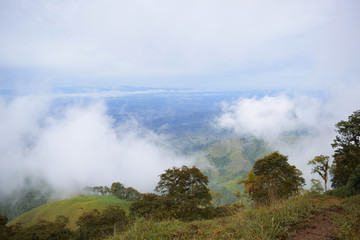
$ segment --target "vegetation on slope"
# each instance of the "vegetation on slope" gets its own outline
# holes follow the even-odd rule
[[[240,189],[243,190],[237,183],[242,180],[245,175],[249,172],[256,159],[260,158],[271,152],[269,147],[264,141],[249,137],[248,138],[230,137],[232,138],[227,138],[210,145],[208,148],[204,149],[206,153],[206,159],[213,168],[212,168],[204,172],[209,176],[210,182],[209,187],[214,190],[222,193],[221,204],[231,203],[235,203],[237,200],[234,193]]]
[[[359,239],[360,233],[360,196],[345,199],[340,202],[329,201],[329,197],[319,195],[315,197],[309,196],[302,196],[277,203],[270,207],[262,207],[235,212],[232,216],[207,220],[189,222],[185,222],[174,220],[160,221],[162,222],[143,220],[139,219],[135,223],[128,231],[108,238],[108,240],[147,239],[250,239],[286,239],[296,232],[296,229],[307,223],[315,214],[329,208],[335,208],[342,209],[344,213],[333,216],[332,221],[328,224],[334,224],[340,231],[331,234],[339,239]]]
[[[54,221],[58,215],[63,215],[69,218],[69,222],[68,227],[72,229],[76,229],[76,222],[83,212],[90,211],[94,209],[103,210],[108,206],[119,206],[127,211],[131,203],[130,201],[122,200],[115,196],[111,195],[106,195],[102,196],[85,196],[49,203],[41,206],[31,210],[25,213],[9,222],[9,225],[13,225],[20,221],[24,226],[30,226],[35,224],[41,219],[50,221]]]
[[[50,198],[52,194],[52,190],[50,186],[44,181],[37,179],[25,178],[23,182],[23,186],[14,190],[14,191],[8,194],[4,195],[0,195],[0,215],[6,215],[10,220],[32,209],[47,203]]]
[[[93,238],[100,231],[86,231],[99,227],[107,235],[114,233],[112,239],[285,239],[301,233],[300,229],[312,222],[321,214],[326,217],[317,223],[332,226],[326,236],[337,239],[360,239],[360,198],[359,194],[360,184],[360,148],[359,144],[360,134],[358,121],[348,127],[348,122],[342,121],[337,126],[339,135],[332,146],[337,150],[334,156],[334,163],[331,170],[333,186],[338,188],[324,195],[311,196],[311,192],[303,194],[301,190],[304,180],[300,171],[295,166],[287,164],[287,157],[275,152],[257,160],[253,166],[253,170],[242,183],[249,184],[246,188],[251,198],[257,203],[254,208],[248,209],[230,207],[230,205],[218,207],[220,209],[227,209],[230,214],[216,215],[217,206],[211,205],[209,191],[206,187],[208,179],[195,168],[169,169],[166,173],[162,175],[157,189],[162,195],[151,195],[156,202],[149,212],[143,210],[150,204],[138,204],[133,215],[139,217],[134,224],[133,218],[129,218],[123,210],[121,214],[114,214],[113,210],[83,212],[76,224],[80,227],[76,232],[81,232],[80,223],[84,223],[85,234],[89,234],[87,238]],[[40,226],[60,226],[67,234],[64,224],[66,219],[61,217],[56,219],[54,223],[41,221],[33,226]],[[6,218],[1,217],[0,225],[2,232],[13,231],[4,225]],[[213,164],[229,165],[232,156],[228,156],[223,163],[216,160]],[[153,214],[156,209],[162,218],[146,217]],[[126,232],[117,233],[114,220],[119,221],[119,229]],[[350,119],[355,118],[360,121],[360,114],[358,110]],[[325,166],[327,162],[319,161],[315,166],[315,171],[317,166]],[[221,156],[221,146],[212,155]],[[331,196],[347,197],[341,201]],[[143,201],[145,196],[151,196],[145,194],[137,203]],[[32,229],[26,228],[25,234]],[[99,224],[97,219],[104,219]],[[323,172],[316,171],[322,176]]]

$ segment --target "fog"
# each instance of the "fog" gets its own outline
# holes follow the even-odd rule
[[[360,98],[356,90],[359,88],[354,83],[351,87],[345,90],[340,88],[329,92],[320,94],[299,92],[295,93],[284,92],[263,97],[241,98],[232,102],[224,102],[220,116],[215,120],[218,127],[234,130],[238,135],[245,136],[250,135],[265,140],[274,149],[288,156],[290,164],[293,164],[302,171],[306,179],[319,178],[316,174],[311,174],[311,168],[307,164],[308,161],[319,155],[325,155],[332,156],[333,152],[331,145],[335,137],[335,124],[342,120],[347,120],[348,116],[354,111],[359,109],[359,104]]]
[[[118,123],[107,114],[105,104],[99,100],[94,100],[89,103],[80,102],[60,107],[54,105],[54,99],[50,97],[24,96],[9,100],[0,97],[0,130],[2,134],[0,138],[0,189],[2,193],[7,193],[21,186],[26,177],[41,179],[49,183],[57,192],[65,195],[75,193],[84,186],[109,185],[115,180],[144,192],[153,191],[158,181],[158,175],[168,168],[184,164],[191,165],[193,159],[182,156],[167,144],[167,137],[156,134],[142,127],[134,120]]]

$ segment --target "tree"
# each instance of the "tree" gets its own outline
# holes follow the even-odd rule
[[[165,173],[160,175],[160,180],[155,190],[161,193],[165,199],[173,203],[174,208],[176,217],[185,220],[192,220],[200,217],[201,213],[200,209],[210,205],[211,203],[211,195],[209,190],[207,186],[208,182],[208,177],[202,174],[198,168],[194,167],[190,168],[186,166],[181,167],[183,168],[176,168],[168,169]]]
[[[309,165],[313,165],[312,172],[313,173],[318,173],[320,176],[324,181],[325,192],[327,189],[328,173],[330,169],[329,160],[329,156],[325,156],[321,155],[319,156],[315,156],[315,158],[314,159],[309,161],[308,164]]]
[[[167,219],[174,217],[174,209],[175,209],[172,202],[162,196],[157,195],[152,193],[147,193],[142,195],[141,199],[132,203],[129,208],[132,215],[133,215],[137,217],[143,217],[146,219],[150,219],[154,220],[159,221]]]
[[[210,190],[211,198],[212,196],[212,202],[211,200],[212,205],[217,206],[219,206],[221,203],[222,193],[220,191]]]
[[[190,168],[184,165],[182,168],[178,168],[174,167],[165,171],[165,173],[160,175],[160,180],[155,190],[161,194],[159,195],[153,193],[143,194],[140,200],[133,202],[130,207],[130,210],[133,215],[155,220],[174,219],[179,219],[187,221],[203,218],[209,218],[213,216],[213,208],[211,204],[211,195],[207,186],[208,182],[208,177],[202,174],[198,168],[194,167]]]
[[[124,199],[131,201],[135,201],[140,199],[141,197],[141,193],[139,192],[135,189],[131,187],[129,187],[125,189],[124,194]]]
[[[83,213],[78,219],[76,223],[78,227],[77,232],[77,238],[80,239],[91,239],[102,235],[101,230],[101,226],[100,222],[101,214],[98,210],[99,209],[94,209],[94,210],[87,212],[83,212]]]
[[[335,130],[338,134],[333,142],[332,146],[335,150],[334,156],[334,162],[331,170],[332,176],[332,186],[336,188],[346,185],[350,177],[354,171],[360,163],[360,110],[358,110],[348,117],[348,121],[341,121],[335,125],[337,129]]]
[[[113,182],[111,186],[111,190],[112,194],[120,198],[123,198],[124,193],[125,189],[124,185],[119,182]]]
[[[260,178],[259,179],[258,183],[259,189],[254,192],[253,196],[256,202],[265,203],[269,203],[271,204],[277,200],[286,199],[294,195],[297,195],[305,182],[304,178],[302,176],[301,178],[302,172],[298,169],[293,165],[289,165],[287,157],[283,155],[278,152],[274,152],[260,159],[256,160],[254,164],[253,169],[255,176]]]
[[[111,189],[109,187],[105,186],[104,187],[105,194],[110,194],[111,193]]]
[[[6,215],[0,215],[0,239],[9,239],[11,235],[11,230],[10,232],[11,228],[10,230],[6,225],[8,221],[8,219]]]
[[[247,174],[245,175],[246,179],[239,182],[237,183],[240,184],[245,184],[245,190],[248,194],[251,199],[254,200],[254,194],[256,190],[257,186],[259,183],[260,177],[255,176],[254,171],[252,170]]]
[[[109,235],[113,234],[116,232],[118,233],[124,231],[128,225],[130,221],[126,214],[124,210],[119,207],[115,206],[109,206],[102,212],[100,212],[96,209],[88,212],[84,212],[78,219],[76,223],[78,227],[76,234],[77,239],[93,239],[104,238]]]
[[[346,187],[347,187],[349,195],[351,196],[352,195],[359,194],[360,192],[360,166],[359,164],[357,168],[350,177]]]
[[[44,220],[40,220],[35,224],[31,226],[27,227],[18,227],[12,231],[11,235],[12,235],[11,239],[32,240],[34,239],[41,240],[48,240],[46,239],[61,240],[72,239],[74,233],[70,229],[66,227],[69,221],[67,217],[60,215],[56,217],[55,222]]]
[[[105,193],[106,195],[105,190],[103,186],[95,186],[94,188],[93,186],[93,190],[98,196],[99,192],[101,195],[105,195]]]
[[[245,191],[248,192],[249,197],[252,198],[253,195],[255,191],[256,185],[259,181],[259,177],[255,176],[254,172],[252,169],[248,174],[244,175],[246,176],[246,179],[239,182],[237,183],[241,184],[245,184]]]
[[[129,219],[126,215],[126,213],[124,210],[117,206],[109,206],[102,212],[101,219],[102,231],[106,234],[108,235],[123,232],[127,227],[129,223]]]
[[[313,193],[317,193],[319,194],[323,192],[324,190],[324,189],[321,184],[320,180],[315,179],[311,179],[311,185],[310,192]]]

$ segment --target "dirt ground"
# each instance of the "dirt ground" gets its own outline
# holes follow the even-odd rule
[[[338,209],[323,209],[322,211],[315,213],[314,217],[310,219],[306,222],[300,227],[292,231],[291,234],[293,240],[321,240],[332,239],[334,232],[338,231],[337,227],[331,223],[331,217],[335,214],[342,214],[342,211]],[[330,198],[328,201],[336,202],[337,199],[332,200]]]

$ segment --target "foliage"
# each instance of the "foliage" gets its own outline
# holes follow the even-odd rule
[[[341,210],[341,214],[337,214],[337,215],[333,217],[333,222],[338,226],[338,230],[333,237],[333,239],[340,239],[351,240],[360,239],[360,207],[359,209],[360,201],[360,194],[355,196],[349,197],[342,200],[336,207]]]
[[[329,156],[325,156],[321,155],[319,156],[315,156],[315,158],[309,161],[308,164],[313,166],[312,171],[312,173],[316,173],[320,175],[320,176],[324,181],[325,192],[327,189],[328,173],[330,168],[329,161]]]
[[[132,203],[129,209],[133,215],[139,217],[143,217],[146,219],[150,219],[159,221],[162,220],[172,218],[174,214],[172,210],[174,205],[170,202],[166,202],[166,200],[164,197],[151,193],[145,193],[147,194],[143,194],[141,199],[137,201]]]
[[[97,186],[93,187],[86,187],[84,190],[87,192],[85,193],[92,192],[96,194],[96,195],[100,194],[102,195],[106,195],[111,193],[111,190],[106,186]]]
[[[337,188],[326,192],[325,194],[329,196],[333,196],[339,198],[343,198],[350,197],[350,195],[349,190],[347,186],[344,186]]]
[[[253,193],[253,197],[256,202],[266,204],[270,203],[271,204],[278,200],[285,199],[297,195],[304,184],[305,180],[302,176],[301,178],[302,172],[293,165],[289,165],[287,157],[283,155],[278,152],[274,152],[262,158],[257,160],[254,165],[253,169],[255,176],[259,178],[256,191]]]
[[[315,179],[311,179],[311,186],[310,191],[311,193],[315,193],[319,194],[325,191],[324,190],[324,189],[321,184],[320,180]]]
[[[168,209],[173,212],[176,218],[186,220],[192,220],[198,218],[201,214],[200,208],[208,206],[211,204],[211,195],[207,186],[208,182],[208,177],[202,174],[198,168],[194,167],[190,168],[184,165],[182,168],[174,168],[166,170],[163,174],[160,175],[160,180],[155,190],[161,193],[165,203],[168,203]]]
[[[348,190],[349,194],[349,195],[353,196],[352,195],[360,194],[360,165],[358,165],[357,169],[353,172],[349,179],[349,180],[346,186]]]
[[[79,227],[76,232],[76,239],[93,239],[107,236],[108,235],[124,231],[128,225],[131,220],[126,216],[126,212],[122,209],[118,207],[110,206],[112,207],[108,207],[101,213],[96,209],[88,212],[84,212],[79,218],[76,224]]]
[[[41,219],[35,224],[28,227],[24,227],[20,224],[8,227],[4,225],[8,219],[4,216],[0,216],[1,223],[0,230],[0,239],[19,240],[45,240],[50,239],[54,240],[73,239],[94,239],[103,238],[109,235],[123,232],[129,226],[130,218],[126,216],[126,212],[118,206],[109,206],[104,211],[100,212],[96,209],[83,213],[77,221],[78,229],[74,232],[69,228],[67,226],[69,222],[69,218],[61,215],[56,217],[55,221],[50,221]]]
[[[160,180],[155,190],[162,195],[150,194],[144,194],[142,198],[131,205],[130,210],[136,216],[141,216],[147,219],[159,220],[171,218],[185,220],[187,221],[210,216],[209,212],[211,204],[211,195],[207,186],[208,182],[208,177],[202,174],[198,168],[194,167],[190,168],[184,165],[182,168],[174,168],[166,170],[165,173],[160,175]]]
[[[246,179],[239,182],[239,184],[244,184],[245,186],[245,191],[248,192],[249,197],[254,200],[254,193],[255,193],[257,188],[259,188],[260,181],[260,177],[256,176],[255,175],[253,170],[252,170],[246,175]]]
[[[360,194],[360,164],[350,177],[348,182],[347,185],[339,187],[333,190],[327,192],[327,194],[331,196],[335,196],[339,198],[344,198],[356,195],[356,194]]]
[[[121,197],[122,196],[122,192],[125,190],[125,186],[119,182],[116,182],[112,183],[112,184],[110,189],[112,193],[112,194],[118,197]]]
[[[124,200],[122,200],[112,195],[107,195],[103,196],[86,196],[78,197],[60,201],[52,202],[31,210],[12,220],[9,224],[12,225],[17,224],[15,223],[21,221],[26,228],[37,223],[41,219],[50,221],[54,221],[57,215],[61,214],[69,218],[69,222],[68,227],[73,230],[77,229],[76,223],[77,219],[81,216],[84,211],[86,212],[95,209],[102,211],[108,206],[121,206],[125,211],[130,207],[131,202]]]
[[[79,227],[77,231],[77,238],[80,239],[88,239],[96,237],[102,235],[101,231],[101,221],[100,223],[101,214],[98,209],[94,209],[94,210],[86,212],[83,213],[78,219],[76,223],[77,226]]]
[[[99,194],[104,195],[112,194],[117,197],[124,200],[133,201],[137,200],[141,198],[141,193],[135,189],[131,187],[126,188],[124,185],[119,182],[113,182],[110,188],[106,186],[87,187],[84,189],[85,193],[99,195]]]
[[[218,204],[219,205],[236,203],[237,200],[234,194],[239,188],[238,182],[250,171],[255,160],[262,157],[271,152],[270,148],[265,141],[250,137],[240,137],[228,136],[225,138],[217,139],[202,150],[206,153],[206,159],[212,167],[207,169],[204,174],[208,176],[211,180],[208,186],[211,189],[221,192],[222,196]],[[242,190],[243,186],[240,187]]]
[[[111,187],[111,193],[121,199],[125,199],[130,201],[134,201],[140,199],[142,194],[135,189],[131,187],[125,188],[122,184],[118,182],[114,182]]]
[[[8,219],[6,215],[0,215],[0,239],[9,239],[11,235],[10,230],[6,225],[8,221]]]
[[[141,198],[141,193],[139,192],[135,189],[131,187],[130,187],[126,188],[126,189],[124,193],[124,198],[122,198],[130,201],[135,201]]]
[[[334,162],[332,167],[331,172],[333,176],[331,180],[332,182],[332,186],[335,188],[346,185],[351,175],[360,163],[360,110],[358,110],[348,117],[348,121],[341,121],[335,125],[337,129],[336,128],[337,135],[332,145],[335,151],[334,156]]]
[[[11,220],[20,215],[32,209],[42,205],[46,203],[50,197],[52,193],[50,186],[43,181],[38,180],[38,181],[29,178],[25,178],[23,183],[23,187],[17,189],[7,195],[0,195],[0,214],[5,215]]]
[[[61,215],[58,215],[55,221],[40,220],[35,224],[29,227],[23,227],[19,225],[15,227],[9,227],[8,229],[10,234],[9,234],[7,239],[18,240],[46,240],[50,239],[55,240],[61,240],[72,239],[73,233],[67,226],[69,219]]]
[[[0,227],[2,227],[6,226],[6,225],[8,221],[8,219],[6,215],[0,215]]]
[[[293,227],[307,221],[312,214],[319,209],[319,205],[311,199],[306,197],[297,197],[275,204],[271,207],[261,207],[248,210],[244,210],[236,213],[230,216],[208,220],[186,222],[174,220],[156,221],[138,219],[131,228],[123,233],[107,239],[110,240],[141,239],[199,239],[287,239],[289,236],[289,230]]]

